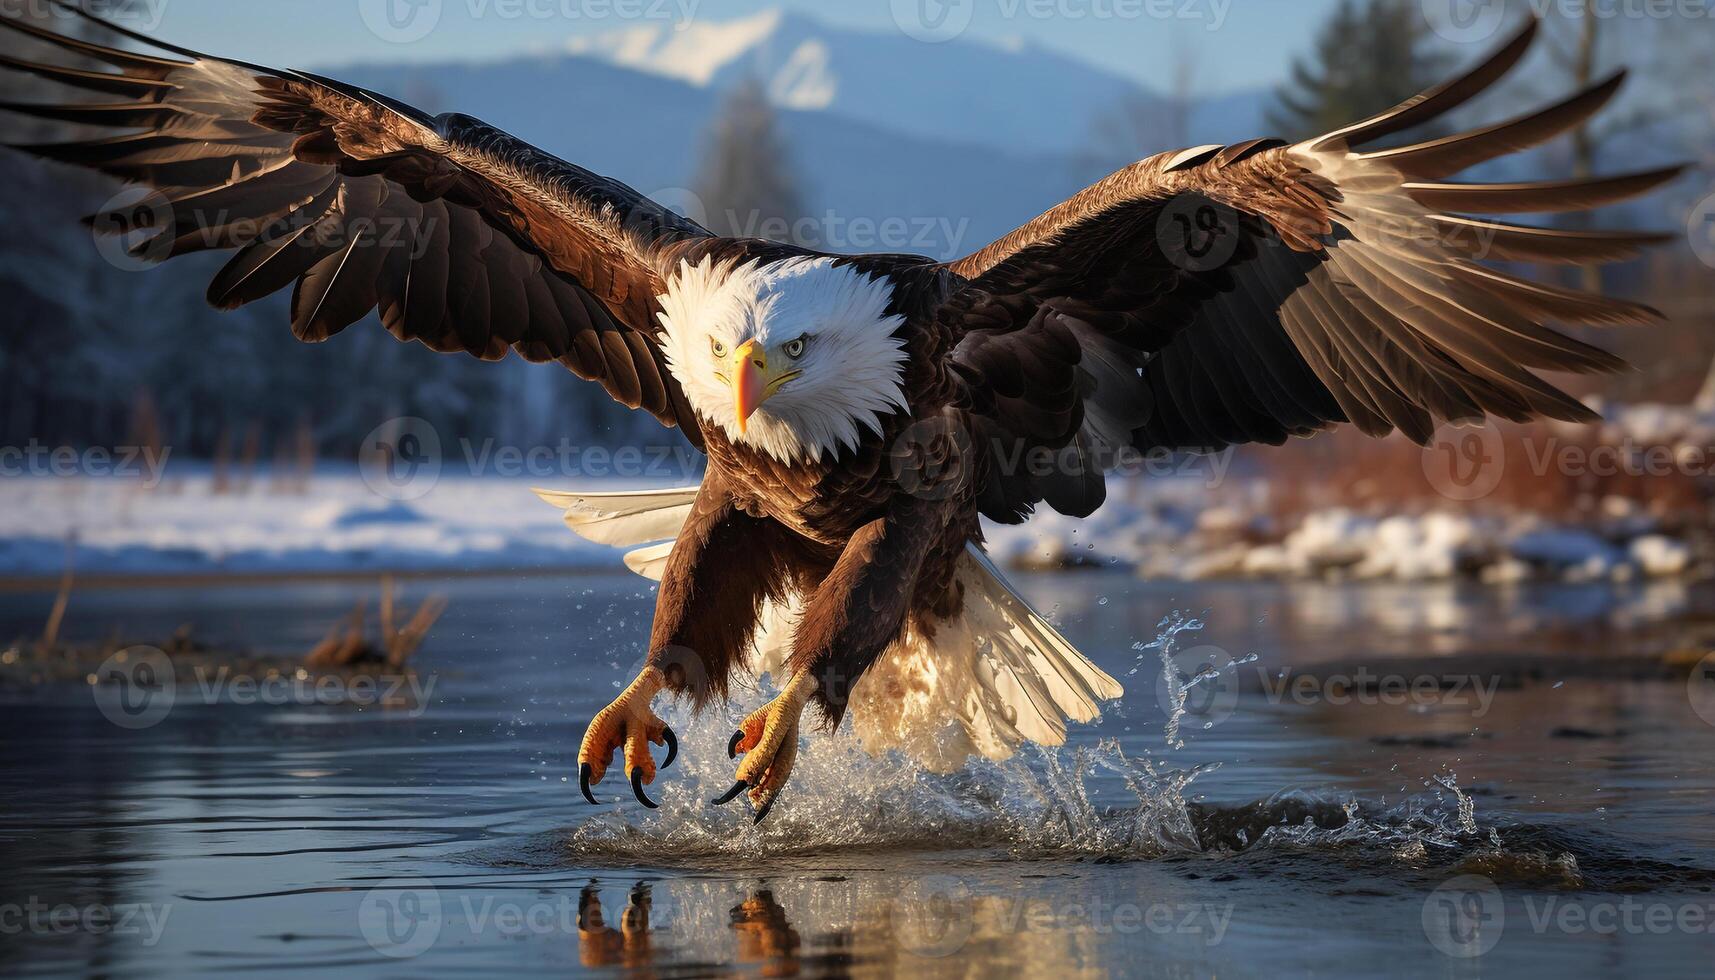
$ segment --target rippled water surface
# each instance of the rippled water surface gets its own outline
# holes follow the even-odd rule
[[[1607,670],[1615,658],[1642,657],[1659,622],[1715,608],[1708,596],[1682,587],[1545,589],[1500,594],[1440,586],[1157,585],[1093,573],[1022,577],[1021,588],[1130,691],[1099,725],[1075,728],[1068,747],[940,776],[856,752],[848,733],[813,739],[771,818],[757,829],[736,809],[707,806],[732,777],[723,749],[735,714],[672,715],[683,752],[652,789],[662,809],[645,812],[609,777],[599,810],[578,796],[574,757],[586,721],[636,669],[652,594],[627,577],[490,578],[410,583],[451,600],[407,687],[390,706],[243,703],[242,689],[184,677],[166,717],[143,729],[110,722],[113,691],[71,684],[6,690],[0,703],[0,965],[14,975],[294,972],[389,976],[640,971],[663,975],[806,974],[1252,976],[1709,975],[1715,952],[1715,752],[1714,701],[1656,669]],[[370,584],[299,584],[80,591],[67,619],[73,637],[165,637],[187,622],[206,640],[275,652],[308,649]],[[1176,609],[1206,622],[1166,640],[1188,711],[1170,738],[1160,622]],[[0,637],[38,632],[51,595],[0,594]],[[1404,685],[1387,697],[1365,671]]]

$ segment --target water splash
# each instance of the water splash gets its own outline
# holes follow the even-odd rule
[[[707,801],[730,785],[732,764],[718,748],[742,712],[731,708],[697,720],[671,719],[683,734],[682,768],[657,785],[662,808],[641,818],[628,805],[584,822],[564,837],[564,855],[580,863],[733,867],[831,855],[986,854],[1007,858],[1143,860],[1174,856],[1358,850],[1409,867],[1488,854],[1494,860],[1521,859],[1503,850],[1498,830],[1478,826],[1474,802],[1451,771],[1424,781],[1430,792],[1391,806],[1352,798],[1332,799],[1290,790],[1247,805],[1218,806],[1195,802],[1190,786],[1220,763],[1177,768],[1154,758],[1127,757],[1116,739],[1070,750],[1034,748],[1001,762],[977,759],[951,775],[931,772],[894,753],[879,759],[866,755],[850,730],[806,740],[792,783],[765,825],[753,826],[742,802],[715,809]],[[1161,620],[1155,640],[1136,643],[1135,676],[1153,659],[1161,664],[1169,746],[1179,749],[1189,693],[1258,656],[1209,664],[1184,677],[1174,659],[1184,639],[1205,628],[1204,620],[1175,612]],[[1565,870],[1570,856],[1561,852],[1537,863]]]
[[[1174,750],[1185,748],[1181,731],[1184,718],[1192,711],[1187,706],[1193,692],[1220,679],[1224,674],[1236,675],[1238,668],[1258,661],[1259,656],[1253,653],[1235,660],[1219,649],[1211,649],[1210,658],[1197,666],[1188,676],[1174,658],[1180,655],[1179,647],[1182,634],[1193,634],[1206,628],[1202,619],[1188,617],[1176,610],[1157,623],[1159,633],[1153,641],[1135,643],[1132,648],[1138,655],[1129,675],[1136,676],[1143,667],[1149,653],[1154,652],[1160,664],[1159,688],[1168,717],[1164,729],[1165,743]],[[1213,728],[1214,721],[1205,719],[1203,730]],[[1184,653],[1194,653],[1203,648],[1194,648]]]
[[[766,823],[754,827],[739,803],[715,809],[707,799],[730,782],[731,763],[723,756],[687,758],[685,772],[664,783],[661,809],[640,820],[626,809],[591,820],[573,829],[565,843],[572,856],[630,863],[690,863],[761,859],[853,852],[993,851],[1014,857],[1098,857],[1140,859],[1200,850],[1185,788],[1214,765],[1179,769],[1127,758],[1114,740],[1072,750],[1039,749],[1003,762],[975,760],[962,771],[936,775],[896,755],[876,760],[864,754],[853,736],[842,734],[809,740],[785,795]],[[1105,804],[1100,798],[1109,784],[1129,790],[1129,802]],[[1117,781],[1096,778],[1097,770],[1118,776]]]
[[[1413,797],[1395,806],[1290,791],[1248,805],[1220,806],[1193,801],[1192,783],[1218,768],[1218,762],[1180,769],[1149,758],[1129,758],[1114,740],[1072,750],[1039,749],[1005,762],[977,761],[955,774],[934,774],[896,756],[876,760],[862,753],[855,737],[844,735],[810,741],[791,786],[766,823],[755,827],[740,803],[717,809],[706,801],[728,782],[731,763],[720,753],[685,758],[686,771],[660,783],[662,808],[641,818],[628,806],[583,822],[563,837],[563,856],[580,865],[707,867],[729,872],[749,866],[779,868],[780,862],[852,855],[867,861],[929,853],[959,853],[963,858],[1148,860],[1176,856],[1358,850],[1374,859],[1417,868],[1501,849],[1497,834],[1478,827],[1467,795],[1436,793]]]
[[[1159,633],[1153,641],[1134,644],[1133,650],[1138,652],[1138,662],[1129,673],[1136,676],[1148,651],[1154,651],[1160,660],[1168,717],[1164,730],[1167,743],[1174,748],[1182,748],[1184,743],[1179,734],[1182,721],[1186,713],[1186,703],[1191,689],[1203,680],[1206,670],[1191,678],[1183,678],[1173,660],[1181,633],[1195,633],[1205,628],[1204,620],[1186,617],[1175,609],[1157,624]]]
[[[1429,782],[1452,794],[1456,802],[1459,829],[1465,833],[1475,835],[1478,831],[1475,816],[1475,802],[1459,787],[1457,773],[1450,770],[1444,776],[1440,775],[1434,776]]]

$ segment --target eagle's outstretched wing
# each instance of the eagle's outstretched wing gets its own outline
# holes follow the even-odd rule
[[[121,132],[100,138],[18,148],[46,158],[87,167],[155,190],[148,198],[92,220],[133,236],[133,252],[150,260],[210,249],[237,250],[209,287],[208,298],[217,307],[234,308],[293,284],[292,329],[303,341],[323,341],[376,309],[391,334],[441,350],[497,360],[513,349],[531,361],[559,361],[630,407],[640,407],[699,442],[691,413],[656,344],[656,298],[674,257],[709,239],[709,233],[621,184],[561,161],[477,120],[453,113],[434,118],[378,94],[305,73],[274,70],[205,56],[117,27],[61,4],[109,29],[178,57],[158,57],[94,45],[7,14],[0,24],[118,71],[74,69],[0,54],[0,65],[109,97],[101,101],[66,105],[0,103],[5,110]]]
[[[1641,305],[1524,280],[1481,262],[1579,263],[1620,261],[1669,236],[1542,229],[1459,215],[1585,210],[1645,193],[1678,175],[1678,168],[1589,181],[1488,185],[1441,182],[1463,169],[1543,142],[1591,117],[1616,93],[1619,75],[1540,113],[1416,145],[1360,153],[1356,148],[1439,117],[1486,89],[1519,61],[1537,32],[1535,23],[1465,76],[1366,121],[1294,146],[1271,140],[1161,154],[1111,175],[988,247],[950,265],[966,282],[938,314],[944,328],[959,336],[954,362],[969,391],[980,437],[991,453],[980,505],[994,520],[1019,521],[1039,502],[1082,517],[1104,499],[1102,465],[1123,449],[1215,450],[1235,443],[1280,443],[1348,420],[1370,435],[1398,430],[1423,444],[1439,422],[1595,418],[1585,406],[1534,375],[1532,369],[1598,373],[1623,366],[1613,355],[1563,335],[1545,324],[1606,325],[1653,321],[1660,315]],[[1018,453],[1045,448],[1066,454],[1052,467],[1016,465]]]

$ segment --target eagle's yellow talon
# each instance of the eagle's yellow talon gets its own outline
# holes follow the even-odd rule
[[[735,732],[728,746],[729,758],[735,759],[739,753],[748,753],[758,745],[762,737],[772,702],[749,715]]]
[[[729,754],[743,752],[747,755],[738,767],[735,787],[716,803],[724,803],[743,791],[747,791],[758,822],[766,816],[791,773],[798,750],[798,735],[802,711],[816,688],[816,679],[806,671],[793,677],[779,696],[748,716],[729,745]]]
[[[616,750],[623,750],[625,772],[639,801],[652,809],[657,805],[643,794],[641,786],[653,781],[658,770],[648,750],[649,744],[666,744],[669,753],[663,767],[672,762],[677,753],[677,740],[671,730],[650,708],[651,699],[665,686],[665,678],[658,668],[651,666],[646,668],[619,696],[592,719],[580,748],[580,788],[588,802],[597,803],[589,786],[601,781]]]

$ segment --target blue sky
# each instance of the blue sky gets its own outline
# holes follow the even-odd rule
[[[1336,0],[133,0],[160,37],[203,50],[262,63],[303,67],[361,60],[403,61],[493,57],[551,43],[566,36],[633,26],[637,17],[670,21],[687,9],[697,19],[726,20],[782,5],[830,22],[877,31],[900,31],[900,16],[912,25],[945,12],[954,24],[969,19],[962,36],[1004,43],[1025,39],[1163,88],[1169,84],[1176,44],[1192,50],[1201,87],[1212,92],[1272,85],[1282,77],[1291,56],[1308,48],[1314,29]],[[387,41],[366,25],[389,2],[404,21],[411,3],[439,3],[435,27],[424,38]]]

